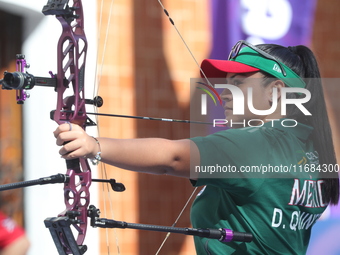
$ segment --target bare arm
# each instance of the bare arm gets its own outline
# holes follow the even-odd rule
[[[120,139],[98,138],[100,145],[102,160],[105,163],[125,169],[140,172],[155,174],[166,174],[181,177],[190,178],[190,167],[199,164],[199,152],[197,147],[192,141],[187,139],[179,140],[170,140],[158,138],[132,139]],[[61,148],[60,153],[66,159],[81,157],[85,156],[91,158],[95,156],[99,150],[99,146],[93,138],[89,136],[78,126],[72,124],[72,131],[69,131],[69,124],[64,124],[59,126],[55,133],[58,145],[63,145],[65,142],[70,141]]]

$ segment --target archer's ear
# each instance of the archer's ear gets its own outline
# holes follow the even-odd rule
[[[284,86],[285,88],[285,85],[283,81],[279,80],[276,80],[272,82],[268,85],[269,90],[268,92],[269,100],[272,104],[273,100],[273,93],[275,87],[277,91],[277,99],[280,100],[281,98],[281,90]]]

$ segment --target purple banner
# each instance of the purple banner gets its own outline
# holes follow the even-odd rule
[[[279,44],[285,46],[293,46],[301,44],[309,46],[311,38],[314,16],[317,0],[301,0],[297,1],[289,0],[211,0],[211,4],[212,44],[211,52],[209,58],[216,59],[227,59],[232,46],[239,40],[246,40],[253,44],[270,43]],[[215,119],[224,115],[223,109],[218,110],[215,108],[213,112],[208,115]],[[208,108],[213,109],[212,105]],[[217,128],[212,132],[216,132]]]
[[[231,47],[239,40],[246,40],[253,44],[268,43],[273,43],[288,46],[292,46],[302,44],[309,45],[312,32],[315,8],[317,0],[301,0],[297,1],[289,0],[229,0],[211,0],[213,40],[210,58],[227,59]]]

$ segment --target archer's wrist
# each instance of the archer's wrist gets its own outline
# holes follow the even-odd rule
[[[101,150],[100,143],[98,139],[94,137],[92,137],[96,143],[95,149],[94,152],[90,158],[91,161],[93,165],[98,165],[102,158],[101,157]]]

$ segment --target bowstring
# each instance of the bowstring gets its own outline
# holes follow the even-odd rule
[[[195,187],[195,188],[191,194],[189,198],[186,202],[184,206],[181,211],[177,217],[175,221],[172,225],[172,227],[175,227],[177,224],[180,218],[186,209],[188,205],[195,193],[198,187]],[[155,255],[158,255],[161,250],[163,247],[165,243],[170,236],[171,232],[168,232],[166,236],[158,249]]]
[[[94,85],[93,98],[97,97],[99,92],[99,88],[101,81],[105,59],[105,54],[108,42],[109,32],[111,24],[111,19],[113,11],[114,0],[111,0],[110,4],[108,20],[104,39],[101,60],[99,60],[100,57],[98,51],[99,51],[99,47],[101,40],[101,31],[103,28],[103,19],[104,1],[106,0],[101,0],[100,7],[99,18],[97,42],[97,64],[95,70],[95,78]],[[112,219],[114,219],[114,212],[112,204],[111,193],[111,189],[108,183],[102,183],[102,192],[104,199],[104,217],[107,218],[107,200],[109,201],[109,205]],[[99,164],[100,169],[99,171],[103,179],[108,179],[106,166],[103,162]],[[110,255],[109,228],[105,228],[106,243],[108,255]],[[114,228],[113,230],[115,238],[116,246],[118,255],[120,255],[120,250],[118,236],[116,229]],[[95,118],[97,125],[97,133],[100,138],[99,118],[96,114]],[[95,106],[94,109],[97,114],[98,112],[98,107]],[[99,68],[98,70],[98,64],[100,61]]]
[[[196,65],[199,69],[202,75],[208,84],[209,86],[213,87],[213,86],[202,69],[193,53],[188,45],[184,39],[184,38],[175,24],[169,13],[165,7],[164,6],[161,0],[158,0],[158,2],[163,10],[163,11],[168,18],[170,23],[172,24],[178,35],[185,46]],[[197,189],[197,187],[196,187],[191,194],[188,199],[178,216],[172,226],[174,227],[184,212],[195,193]],[[155,255],[158,255],[167,240],[171,234],[169,231],[158,249]]]
[[[163,10],[163,11],[168,18],[170,23],[172,24],[178,35],[188,51],[190,55],[194,61],[196,65],[200,71],[204,78],[207,82],[209,86],[213,87],[213,86],[207,77],[205,73],[202,69],[200,65],[190,48],[186,42],[184,38],[177,27],[174,21],[167,10],[164,6],[161,0],[158,0],[158,2]]]

